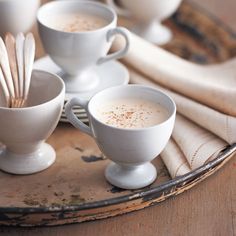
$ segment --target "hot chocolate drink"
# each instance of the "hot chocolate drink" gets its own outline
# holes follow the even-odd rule
[[[123,99],[118,99],[107,102],[98,108],[96,113],[96,117],[103,123],[119,128],[144,128],[154,126],[159,124],[167,120],[169,115],[167,110],[162,106],[158,103],[138,98],[121,98]]]

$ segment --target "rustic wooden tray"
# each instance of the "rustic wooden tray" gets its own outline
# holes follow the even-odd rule
[[[153,163],[158,168],[158,178],[152,185],[143,189],[132,191],[119,189],[106,182],[104,175],[104,170],[109,161],[103,157],[93,140],[67,124],[60,124],[48,141],[57,150],[57,159],[55,164],[45,171],[34,175],[16,176],[0,172],[1,195],[0,200],[0,225],[29,226],[58,225],[99,219],[113,216],[140,209],[156,204],[191,188],[220,169],[232,157],[236,150],[236,145],[231,145],[221,152],[215,160],[181,177],[171,180],[167,170],[160,158],[156,158]],[[184,3],[179,10],[166,24],[170,26],[175,34],[175,38],[165,48],[187,59],[200,63],[210,63],[224,61],[236,55],[236,35],[220,23],[197,7]]]

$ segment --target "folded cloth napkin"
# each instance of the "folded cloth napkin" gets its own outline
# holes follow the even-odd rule
[[[236,117],[230,116],[226,114],[217,111],[213,109],[181,95],[164,88],[152,81],[151,81],[146,77],[130,68],[129,69],[132,84],[133,83],[144,84],[155,87],[155,88],[160,89],[167,93],[167,94],[173,98],[177,106],[177,111],[200,126],[201,126],[210,131],[224,140],[228,143],[232,144],[236,142]]]
[[[168,169],[170,174],[173,178],[179,175],[184,174],[201,166],[209,161],[214,159],[227,145],[227,143],[213,134],[195,124],[189,120],[186,119],[182,116],[177,114],[176,121],[172,136],[174,143],[170,144],[172,147],[167,146],[161,156]],[[172,159],[178,159],[178,163],[174,163]],[[172,149],[175,143],[175,151]],[[184,154],[184,157],[179,154],[180,153]],[[188,164],[186,166],[186,159]],[[183,163],[183,158],[185,160]],[[186,168],[189,167],[189,169]]]
[[[183,153],[176,143],[173,138],[170,138],[170,139],[167,145],[161,154],[162,159],[167,167],[170,174],[172,178],[174,178],[178,176],[183,175],[191,171],[191,169]]]
[[[140,74],[130,69],[131,82],[135,83],[148,85],[161,90],[165,92],[175,100],[177,107],[177,111],[184,115],[177,114],[175,125],[173,132],[172,137],[162,153],[161,156],[173,179],[177,176],[185,174],[213,159],[227,146],[227,142],[236,140],[236,136],[230,136],[227,128],[226,130],[224,125],[228,124],[228,116],[220,113],[201,104],[195,102],[185,97],[172,92],[152,82]],[[195,123],[184,117],[193,118],[198,122]],[[236,126],[236,119],[231,116],[234,125]],[[198,125],[201,125],[201,121],[204,121],[204,128]],[[212,120],[216,124],[212,126]],[[218,116],[214,117],[215,113],[219,115]],[[211,120],[208,115],[214,118]],[[218,125],[224,128],[219,129]],[[201,113],[203,109],[204,113]],[[194,114],[198,114],[195,117]],[[219,117],[222,119],[217,119]]]
[[[205,66],[194,64],[178,57],[150,43],[134,34],[130,33],[130,49],[127,55],[121,60],[135,69],[159,84],[168,88],[176,92],[192,99],[218,111],[232,116],[236,116],[236,69],[235,71],[236,63],[236,59],[228,62],[217,65]],[[118,50],[124,47],[124,41],[118,36],[113,45],[112,50]]]
[[[227,146],[227,143],[208,131],[202,128],[178,114],[176,115],[176,121],[172,136],[175,141],[184,154],[189,164],[191,169],[194,169],[204,164],[208,161],[212,159],[223,149]]]

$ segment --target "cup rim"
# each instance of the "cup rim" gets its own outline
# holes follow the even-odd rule
[[[85,35],[90,34],[103,30],[111,28],[112,24],[115,22],[117,22],[117,15],[113,9],[105,4],[99,2],[95,2],[90,0],[79,0],[81,1],[75,0],[59,0],[57,1],[52,1],[47,3],[43,5],[39,8],[37,13],[37,17],[36,17],[39,24],[40,24],[49,30],[59,33],[67,35]],[[43,23],[41,19],[43,17],[40,15],[44,14],[42,12],[47,10],[48,9],[44,10],[51,5],[68,4],[70,4],[70,3],[90,5],[94,5],[101,8],[105,9],[111,12],[113,16],[113,19],[106,25],[97,29],[93,30],[85,31],[69,32],[60,30],[50,27],[44,23]]]
[[[60,91],[55,97],[50,100],[40,104],[28,107],[17,108],[13,108],[5,107],[0,106],[0,110],[9,111],[25,111],[35,109],[37,109],[46,105],[58,99],[61,95],[61,94],[65,92],[65,85],[63,80],[57,75],[53,73],[42,70],[34,69],[32,72],[33,75],[33,72],[45,73],[50,75],[53,76],[58,79],[62,86]]]
[[[97,93],[92,97],[88,103],[87,108],[87,115],[90,116],[100,124],[106,127],[107,127],[111,128],[115,130],[126,131],[134,131],[134,132],[147,130],[162,126],[163,125],[165,125],[172,117],[176,115],[176,109],[177,111],[176,105],[173,99],[167,94],[160,89],[157,89],[150,86],[137,84],[129,84],[127,85],[121,85],[108,88],[101,91]],[[147,89],[152,91],[157,92],[161,94],[171,101],[170,102],[173,106],[173,110],[170,114],[168,118],[162,122],[152,126],[140,128],[121,128],[106,124],[100,121],[91,111],[91,104],[96,98],[98,96],[103,93],[112,89],[127,88],[125,87],[129,87]]]

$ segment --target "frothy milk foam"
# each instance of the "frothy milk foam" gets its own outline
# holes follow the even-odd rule
[[[48,26],[55,29],[66,32],[82,32],[95,30],[103,27],[107,25],[108,21],[105,19],[99,16],[83,12],[78,12],[80,13],[61,13],[57,15],[52,15],[48,16],[47,21],[48,22],[49,22]]]
[[[154,126],[163,122],[167,119],[169,114],[166,108],[157,103],[151,101],[138,98],[124,98],[120,99],[109,101],[102,105],[97,109],[96,114],[97,119],[104,123],[108,125],[114,126],[118,128],[142,128]]]

